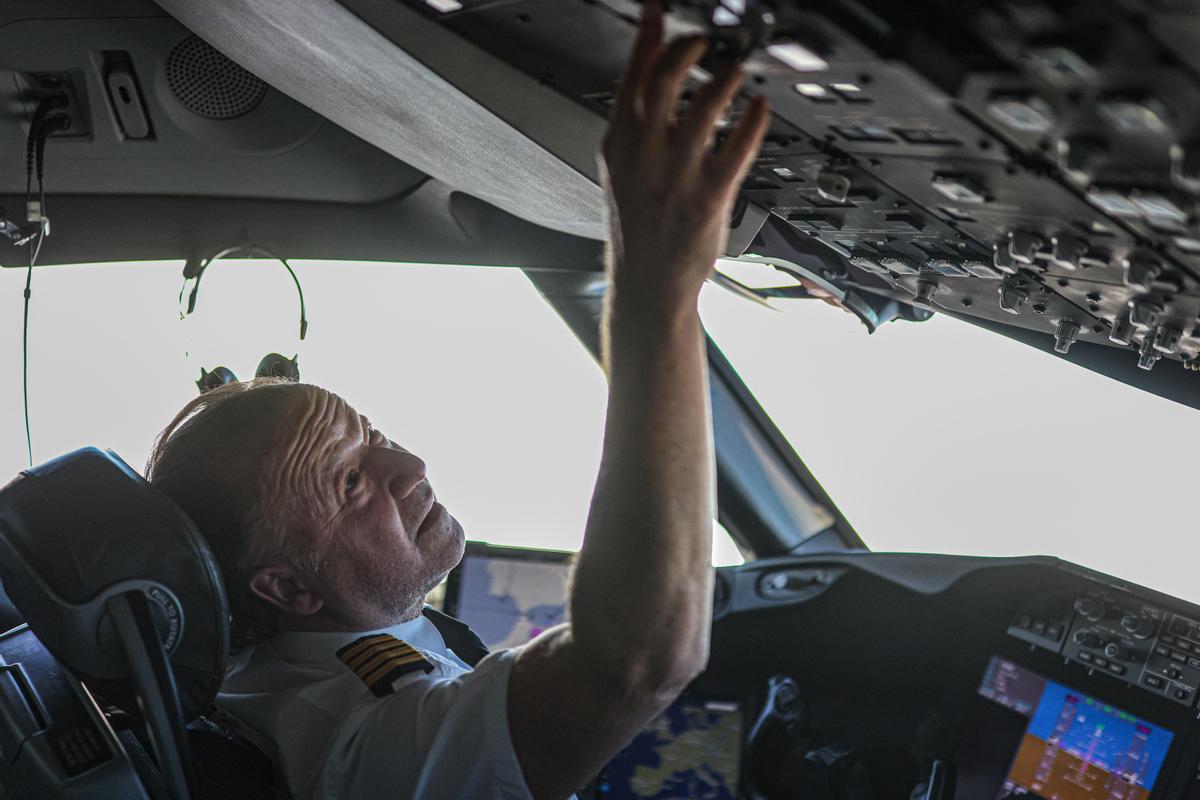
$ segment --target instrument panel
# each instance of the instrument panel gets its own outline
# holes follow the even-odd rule
[[[1200,748],[1195,665],[1200,609],[1191,604],[1052,558],[1003,559],[855,553],[769,560],[719,570],[710,668],[691,689],[692,701],[737,702],[747,718],[739,797],[977,798],[987,800],[1021,797],[1114,800],[1200,799]],[[858,780],[862,794],[837,794]]]
[[[923,312],[939,311],[1042,332],[1061,354],[1080,341],[1129,350],[1129,362],[1149,371],[1162,361],[1200,368],[1200,2],[1135,0],[916,0],[906,3],[866,0],[799,3],[786,0],[692,0],[668,4],[670,33],[706,33],[712,41],[709,57],[693,77],[693,89],[725,61],[738,60],[748,76],[746,92],[766,95],[774,112],[771,129],[742,191],[733,239],[746,244],[738,251],[770,259],[779,271],[778,285],[742,287],[767,297],[786,296],[796,277],[818,277],[853,295],[898,300]],[[607,116],[641,6],[632,0],[466,0],[450,3],[407,0],[451,31],[598,114]],[[744,96],[729,115],[735,122]]]

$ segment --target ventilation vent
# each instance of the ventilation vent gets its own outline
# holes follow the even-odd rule
[[[186,108],[196,114],[209,119],[226,120],[244,115],[259,105],[267,91],[268,85],[229,59],[197,36],[192,35],[182,41],[172,49],[167,60],[167,82],[174,96]]]

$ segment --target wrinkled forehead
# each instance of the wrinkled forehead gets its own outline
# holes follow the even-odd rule
[[[316,523],[329,519],[336,510],[337,475],[345,456],[362,438],[362,423],[358,414],[344,399],[324,389],[308,385],[296,387],[281,410],[275,433],[263,460],[259,483],[267,503],[274,511],[300,515]]]

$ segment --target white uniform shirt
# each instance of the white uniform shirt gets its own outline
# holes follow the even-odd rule
[[[500,651],[484,658],[473,671],[449,649],[435,626],[422,615],[411,621],[379,631],[344,633],[284,632],[240,655],[223,684],[216,703],[239,722],[245,735],[278,763],[296,800],[375,798],[531,798],[513,749],[507,719],[507,685],[517,650]],[[339,649],[365,635],[387,633],[419,650],[434,667],[430,673],[415,671],[395,680],[393,693],[379,698],[335,655]]]

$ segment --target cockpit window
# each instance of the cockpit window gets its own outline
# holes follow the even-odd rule
[[[593,359],[520,271],[513,269],[395,264],[291,262],[304,288],[309,324],[306,340],[299,342],[299,311],[295,288],[279,264],[261,259],[217,262],[206,272],[194,314],[181,322],[179,308],[182,262],[84,265],[35,269],[30,324],[30,399],[34,462],[89,444],[110,448],[140,469],[156,434],[193,395],[201,368],[228,367],[240,378],[250,378],[266,353],[298,354],[301,377],[342,394],[392,439],[423,457],[440,500],[461,520],[469,538],[516,546],[574,550],[581,541],[600,455],[606,400],[605,378]],[[25,270],[0,268],[0,319],[6,324],[0,354],[0,485],[27,465],[21,397],[20,320]],[[717,563],[739,563],[743,560],[727,533],[717,530]]]
[[[1190,558],[1196,531],[1189,504],[1196,491],[1195,446],[1200,425],[1198,412],[1099,375],[1027,346],[939,314],[924,323],[891,322],[871,336],[854,317],[814,300],[781,300],[778,310],[758,305],[710,284],[702,295],[701,312],[709,332],[804,461],[872,550],[994,555],[1053,555],[1199,602],[1200,584]]]

